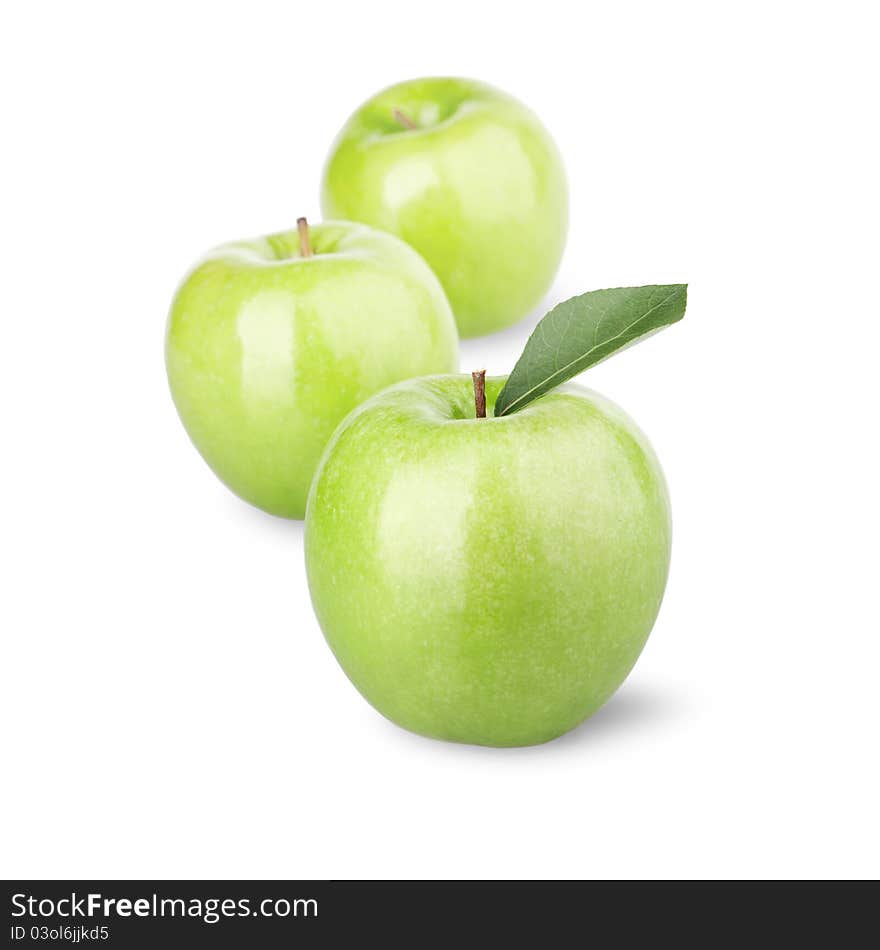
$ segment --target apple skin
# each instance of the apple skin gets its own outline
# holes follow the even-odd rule
[[[344,420],[328,446],[311,489],[306,520],[306,565],[313,604],[323,633],[347,676],[374,707],[397,724],[429,737],[492,746],[519,746],[545,742],[573,728],[599,708],[622,683],[642,650],[659,610],[669,567],[671,528],[669,502],[663,474],[648,441],[621,409],[594,392],[569,383],[505,418],[491,417],[503,379],[487,379],[487,419],[476,419],[470,377],[442,376],[401,383],[372,398]]]
[[[301,257],[297,230],[222,246],[209,254],[185,279],[173,301],[167,326],[166,366],[173,399],[189,436],[210,467],[238,495],[268,513],[302,519],[311,480],[327,440],[346,414],[369,396],[395,382],[418,375],[458,370],[458,341],[454,319],[439,282],[418,254],[394,236],[350,222],[327,222],[310,227],[311,257]]]
[[[518,321],[536,307],[552,283],[564,249],[568,217],[568,195],[564,168],[557,146],[535,115],[516,99],[484,83],[456,78],[427,78],[397,84],[379,93],[356,110],[338,135],[325,166],[322,188],[323,215],[360,221],[397,234],[420,252],[440,278],[454,311],[461,336],[470,337],[493,332]],[[398,108],[418,125],[407,129],[393,115]]]

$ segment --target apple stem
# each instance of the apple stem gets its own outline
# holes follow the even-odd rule
[[[394,108],[392,111],[392,115],[395,121],[396,121],[407,129],[413,129],[417,128],[415,122],[404,112],[398,108]]]
[[[297,227],[299,235],[300,255],[305,258],[313,256],[313,252],[309,240],[309,232],[307,219],[304,217],[297,218]]]
[[[475,418],[486,418],[486,406],[485,383],[486,369],[472,372],[475,401]]]

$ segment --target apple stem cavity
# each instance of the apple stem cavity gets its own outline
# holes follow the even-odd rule
[[[404,112],[398,108],[393,108],[392,113],[393,119],[405,128],[408,129],[413,129],[417,128],[416,123]]]
[[[486,369],[472,372],[475,402],[475,418],[486,418],[486,406],[485,383]]]
[[[299,235],[299,242],[300,254],[303,258],[307,258],[313,256],[313,252],[309,240],[309,229],[307,220],[304,216],[297,219],[297,227]]]

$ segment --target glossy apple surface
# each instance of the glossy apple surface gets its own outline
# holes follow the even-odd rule
[[[217,475],[239,496],[274,515],[303,518],[310,482],[324,446],[340,420],[363,400],[392,383],[421,374],[458,370],[458,342],[454,320],[438,280],[417,253],[393,236],[358,224],[329,222],[309,228],[313,256],[301,257],[297,230],[222,246],[208,255],[185,279],[172,304],[166,334],[166,365],[173,399],[191,440]]]
[[[549,288],[560,261],[567,233],[568,201],[564,168],[556,145],[535,115],[516,99],[486,84],[465,79],[428,78],[398,84],[379,93],[356,110],[339,134],[326,163],[322,189],[323,215],[361,221],[398,235],[420,252],[440,278],[451,304],[462,336],[469,337],[489,333],[514,323],[535,307]]]
[[[488,418],[476,420],[470,377],[448,376],[408,381],[375,396],[346,419],[329,444],[312,487],[306,521],[306,563],[313,604],[325,637],[350,680],[381,713],[405,728],[431,737],[494,746],[516,746],[544,742],[570,730],[601,706],[621,684],[638,657],[659,611],[668,571],[671,535],[669,502],[661,469],[644,435],[619,408],[594,392],[568,384],[504,418],[491,417],[503,379],[487,381]]]

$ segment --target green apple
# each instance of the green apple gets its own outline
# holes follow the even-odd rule
[[[639,656],[658,613],[669,566],[671,530],[668,496],[660,466],[644,435],[618,407],[594,392],[568,383],[504,417],[494,417],[494,405],[504,379],[486,381],[486,418],[478,418],[470,377],[448,375],[408,381],[378,394],[350,415],[331,439],[311,489],[306,524],[306,562],[311,595],[320,625],[343,670],[372,705],[397,724],[430,737],[495,746],[516,746],[543,742],[568,731],[598,709],[618,688]]]
[[[462,336],[470,337],[496,331],[522,318],[537,305],[551,284],[562,255],[567,231],[568,201],[564,169],[557,147],[537,117],[518,100],[484,83],[457,78],[427,78],[397,84],[372,97],[353,114],[339,134],[326,163],[321,193],[324,216],[361,221],[400,236],[422,254],[440,278],[451,304]]]
[[[458,342],[454,319],[439,282],[418,254],[394,236],[356,223],[328,222],[308,228],[302,218],[299,229],[218,247],[185,278],[173,301],[167,326],[166,365],[173,399],[189,436],[212,469],[234,492],[253,504],[276,515],[303,518],[310,483],[324,446],[340,420],[363,400],[392,383],[417,375],[458,370]]]

